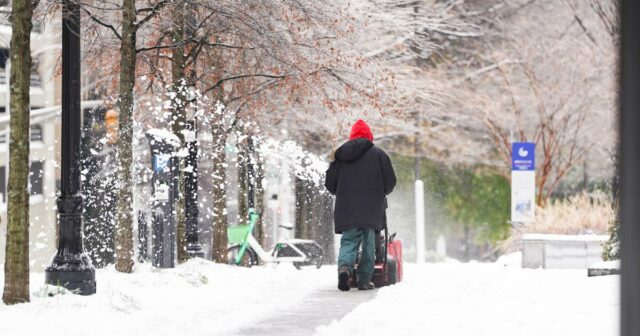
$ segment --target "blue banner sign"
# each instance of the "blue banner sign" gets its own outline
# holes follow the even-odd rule
[[[535,171],[535,144],[526,142],[513,142],[512,145],[512,171]]]

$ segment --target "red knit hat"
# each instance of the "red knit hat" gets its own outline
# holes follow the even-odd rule
[[[352,140],[358,138],[364,138],[370,140],[368,141],[373,141],[373,135],[367,123],[360,119],[358,119],[354,125],[352,127],[351,132],[348,140]]]

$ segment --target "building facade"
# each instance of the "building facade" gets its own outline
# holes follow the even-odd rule
[[[60,179],[60,116],[61,110],[60,103],[61,81],[58,71],[61,42],[60,26],[51,24],[46,26],[35,25],[31,38],[33,66],[31,77],[30,94],[31,106],[30,161],[29,181],[30,205],[29,213],[30,221],[29,237],[30,253],[30,269],[37,272],[44,271],[56,251],[56,194]],[[11,27],[0,23],[0,264],[4,262],[7,222],[7,184],[10,165],[9,158],[9,124],[11,112],[9,106],[10,99],[9,88],[10,68],[9,45],[11,38]],[[82,101],[82,111],[94,109],[101,105],[101,101]],[[53,18],[50,23],[59,22]],[[86,87],[82,88],[86,92]]]

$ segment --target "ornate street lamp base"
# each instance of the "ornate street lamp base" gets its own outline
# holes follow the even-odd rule
[[[62,194],[57,201],[58,211],[59,241],[57,254],[55,255],[51,264],[45,271],[45,283],[57,286],[61,286],[77,294],[84,295],[90,295],[96,292],[95,270],[89,257],[82,249],[81,221],[82,197],[78,195],[66,195]]]
[[[76,294],[85,295],[96,294],[96,272],[94,268],[78,269],[69,269],[69,267],[61,266],[60,267],[53,266],[46,268],[45,275],[45,283],[56,286],[61,286]]]

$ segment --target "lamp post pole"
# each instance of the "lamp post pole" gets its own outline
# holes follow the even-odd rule
[[[45,283],[62,286],[81,295],[90,295],[96,292],[95,270],[88,256],[83,250],[82,233],[82,197],[80,191],[80,164],[79,166],[81,118],[80,73],[80,6],[75,0],[63,0],[62,27],[62,105],[61,188],[57,201],[58,215],[58,249],[51,264],[45,271]]]
[[[198,217],[199,213],[197,201],[198,185],[197,167],[198,161],[198,148],[196,122],[195,117],[187,122],[188,133],[185,137],[188,154],[186,161],[186,166],[190,168],[185,172],[185,199],[187,252],[190,257],[204,257],[204,250],[199,242]]]

